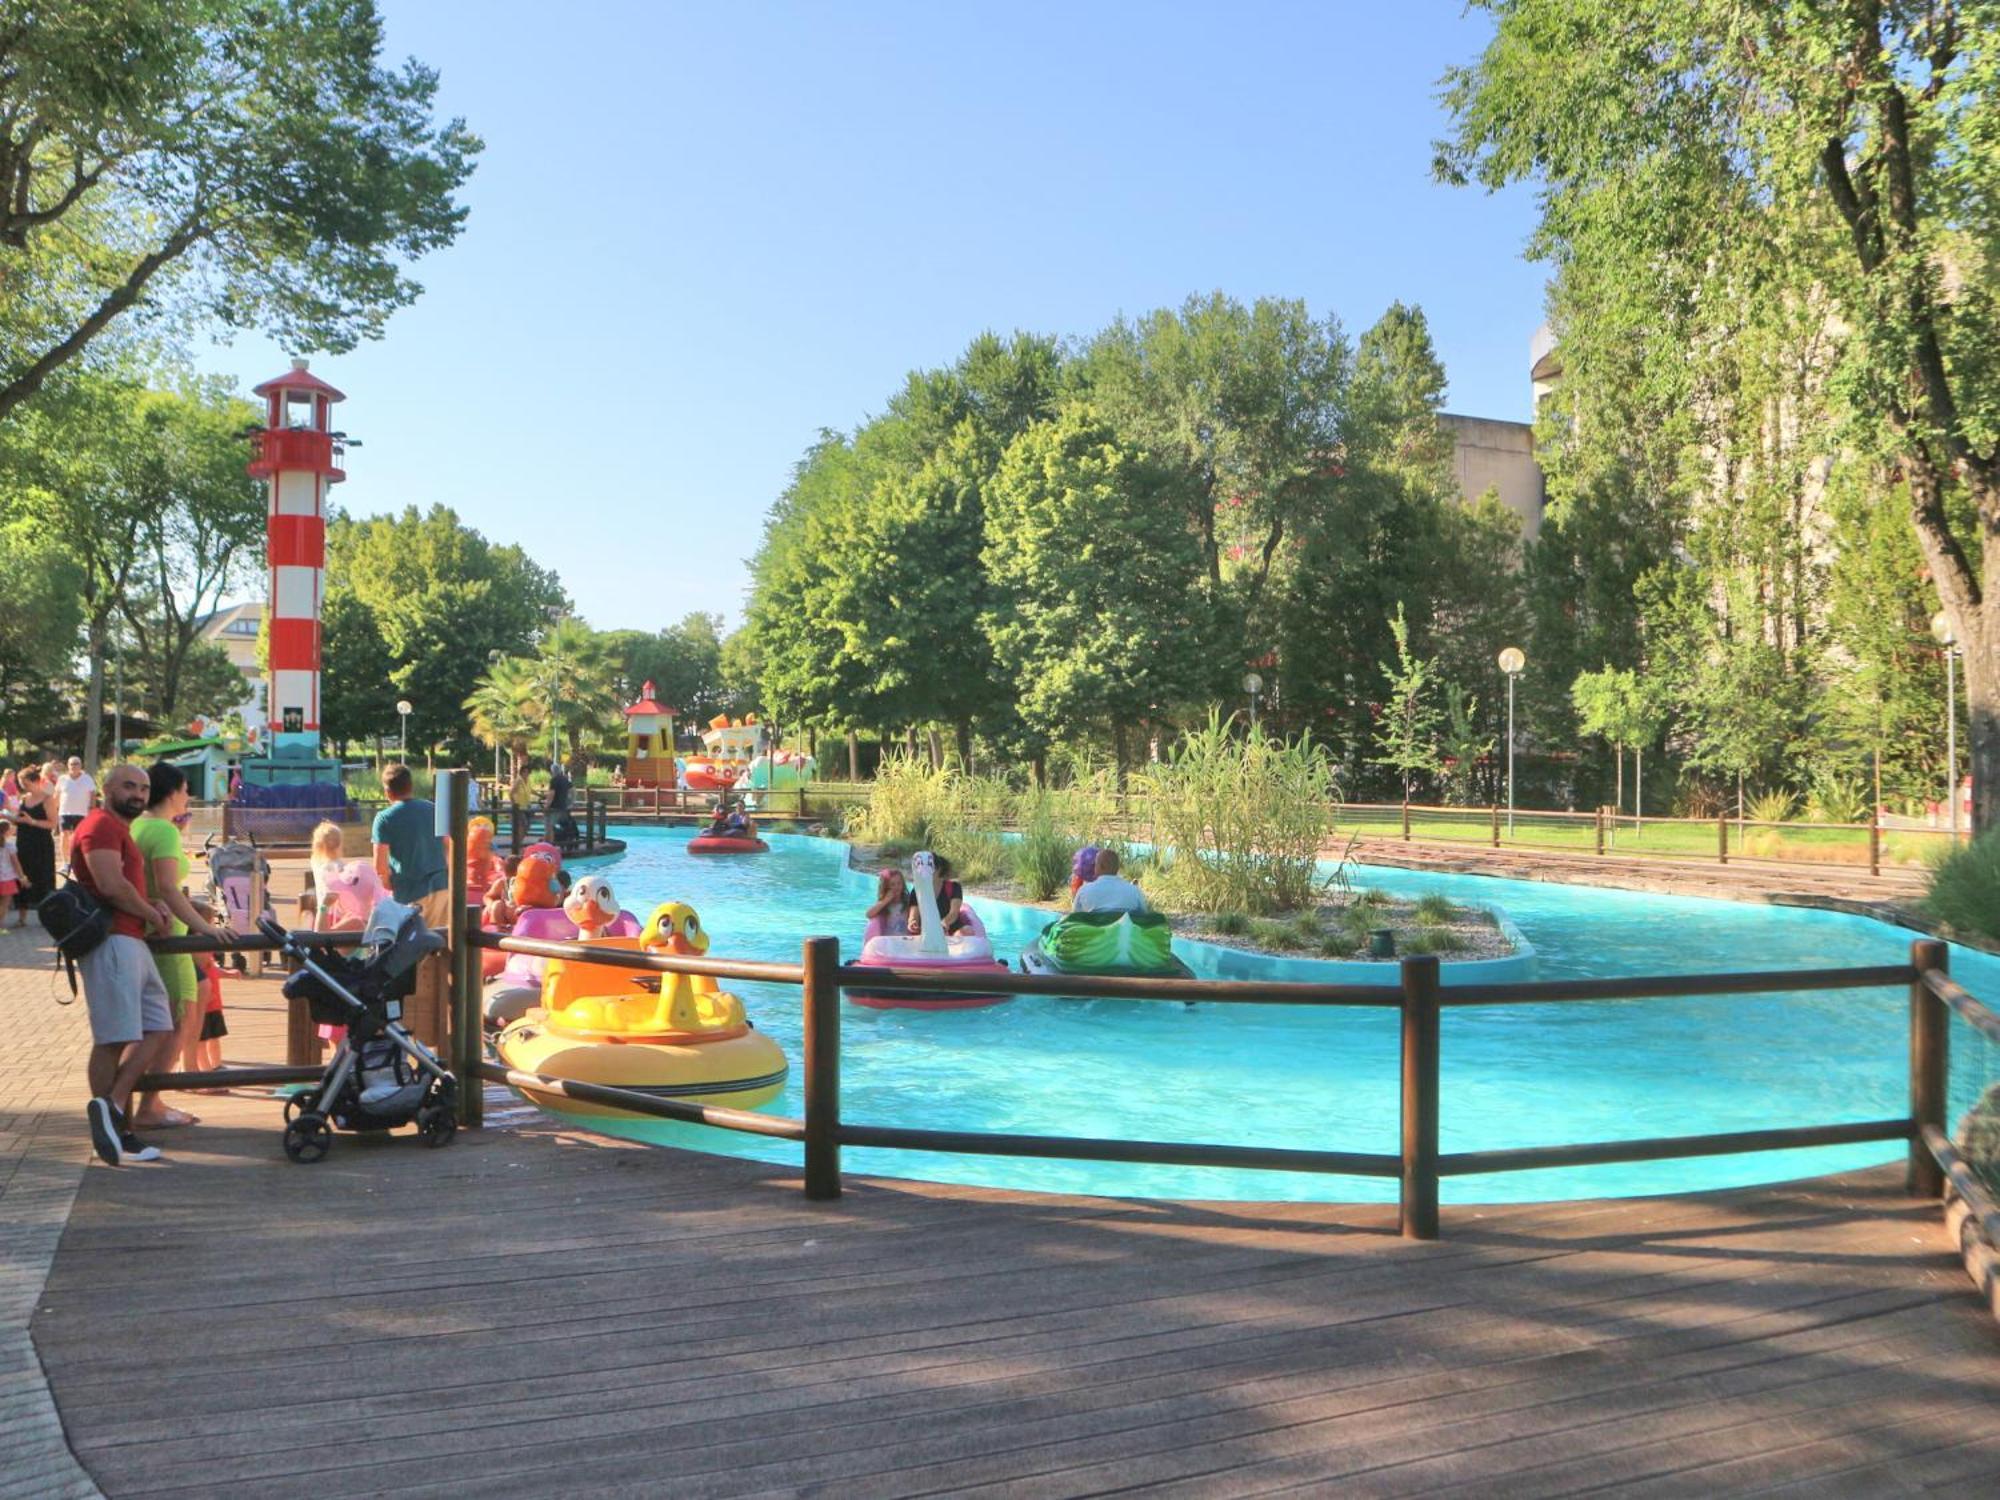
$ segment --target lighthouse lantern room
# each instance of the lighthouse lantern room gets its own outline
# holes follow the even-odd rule
[[[248,473],[268,481],[267,519],[268,601],[267,754],[243,762],[244,779],[253,784],[339,781],[338,764],[321,756],[320,723],[321,612],[325,563],[325,527],[329,487],[344,480],[332,420],[332,405],[344,399],[343,393],[309,372],[307,360],[294,358],[290,371],[253,388],[266,402],[266,426]]]

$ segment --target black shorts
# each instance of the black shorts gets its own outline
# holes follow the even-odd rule
[[[72,832],[81,825],[87,815],[61,815],[60,820],[60,830],[65,833]]]
[[[208,1011],[204,1013],[199,1039],[204,1041],[220,1039],[229,1033],[222,1011]]]

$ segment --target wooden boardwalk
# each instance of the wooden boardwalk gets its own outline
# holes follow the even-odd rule
[[[1262,1206],[1043,1198],[864,1180],[836,1204],[808,1205],[791,1170],[611,1142],[534,1119],[429,1151],[407,1137],[369,1145],[341,1136],[324,1164],[300,1169],[281,1159],[276,1107],[250,1095],[189,1099],[207,1122],[169,1137],[162,1167],[87,1170],[32,1328],[72,1449],[109,1496],[1086,1495],[1733,1493],[1788,1486],[1822,1496],[1991,1492],[2000,1482],[2000,1335],[1948,1248],[1935,1205],[1907,1201],[1890,1171],[1685,1198],[1447,1210],[1442,1243],[1400,1242],[1387,1207]],[[233,1061],[281,1051],[273,985],[232,985]]]

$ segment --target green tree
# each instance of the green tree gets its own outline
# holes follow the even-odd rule
[[[1435,696],[1440,684],[1434,660],[1417,655],[1411,647],[1409,626],[1400,603],[1389,623],[1396,654],[1395,661],[1380,664],[1388,691],[1376,732],[1377,763],[1395,771],[1401,782],[1404,801],[1411,800],[1415,779],[1421,775],[1437,776],[1443,768],[1439,742],[1442,720]]]
[[[585,744],[598,741],[617,720],[622,706],[618,683],[617,663],[606,639],[575,617],[559,620],[538,644],[527,667],[545,706],[545,720],[568,742],[568,761],[579,780],[586,766]]]
[[[1439,733],[1439,745],[1442,755],[1446,801],[1456,805],[1468,805],[1474,801],[1474,777],[1481,762],[1493,752],[1498,739],[1479,718],[1477,696],[1468,694],[1459,683],[1447,680],[1444,684],[1445,706]]]
[[[1602,337],[1655,332],[1644,320],[1663,276],[1681,286],[1680,348],[1725,347],[1747,299],[1734,286],[1768,286],[1761,304],[1796,312],[1820,337],[1823,385],[1841,421],[1845,446],[1889,466],[1897,477],[1938,597],[1966,651],[1977,827],[2000,822],[2000,547],[1979,544],[2000,529],[2000,359],[1995,359],[1996,292],[1990,249],[2000,228],[2000,175],[1992,169],[2000,74],[1983,42],[1995,20],[1986,4],[1747,7],[1718,0],[1636,10],[1616,0],[1485,0],[1496,34],[1479,61],[1448,76],[1445,95],[1457,128],[1438,154],[1441,175],[1495,186],[1530,177],[1542,184],[1542,222],[1531,251],[1559,262],[1561,278],[1596,287]],[[1602,388],[1603,379],[1565,359],[1564,381]]]
[[[657,632],[618,630],[603,633],[613,659],[618,689],[627,701],[636,699],[646,681],[654,682],[661,702],[676,709],[681,723],[688,726],[702,725],[718,713],[726,711],[732,698],[725,684],[722,665],[722,616],[694,611],[674,625]]]
[[[1570,689],[1581,734],[1602,737],[1612,748],[1618,762],[1613,806],[1622,810],[1624,803],[1622,783],[1623,753],[1629,748],[1642,758],[1644,750],[1660,733],[1662,714],[1658,697],[1649,682],[1635,670],[1609,667],[1577,675]],[[1633,811],[1640,812],[1636,787]]]
[[[324,598],[321,621],[321,721],[323,738],[334,747],[372,740],[377,742],[399,726],[394,707],[399,698],[391,678],[396,664],[371,609],[348,587],[332,587]]]
[[[531,658],[503,657],[490,666],[464,704],[474,736],[485,746],[505,749],[516,765],[527,759],[549,723],[549,701],[544,678]]]
[[[54,727],[68,715],[62,691],[69,685],[70,667],[79,646],[83,617],[80,568],[64,547],[31,517],[0,523],[0,643],[0,739],[10,751],[20,744],[44,745]]]
[[[131,631],[120,634],[119,646],[122,657],[125,713],[147,718],[158,733],[179,736],[194,718],[222,719],[240,708],[253,696],[252,686],[219,643],[197,640],[171,660],[172,680],[157,676],[167,660],[161,653],[146,650]]]
[[[489,651],[521,655],[550,628],[551,617],[568,606],[558,580],[514,546],[493,544],[446,507],[436,506],[426,513],[409,506],[399,515],[365,519],[335,518],[328,527],[327,598],[346,593],[366,608],[388,657],[389,703],[400,697],[412,702],[411,729],[415,744],[457,743],[468,749],[463,706],[487,668]]]
[[[342,349],[380,333],[387,315],[419,294],[406,262],[455,239],[466,212],[454,199],[481,145],[459,122],[433,119],[436,74],[413,60],[392,71],[380,66],[381,24],[372,0],[64,0],[0,0],[0,331],[0,419],[4,419],[129,309],[156,300],[237,328],[258,328],[288,347]]]
[[[986,498],[986,563],[999,603],[986,622],[995,660],[1017,690],[1021,719],[1043,741],[1108,727],[1124,766],[1130,727],[1213,697],[1219,675],[1232,673],[1236,658],[1216,645],[1227,638],[1213,600],[1200,538],[1162,508],[1162,488],[1173,481],[1118,439],[1110,425],[1090,407],[1072,403],[1047,422],[1030,427],[1010,444]]]

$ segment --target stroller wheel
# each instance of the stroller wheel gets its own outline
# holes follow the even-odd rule
[[[284,1151],[292,1161],[302,1164],[310,1164],[321,1160],[327,1153],[332,1143],[332,1130],[325,1117],[308,1111],[286,1125],[283,1140]]]
[[[427,1146],[434,1148],[442,1147],[450,1142],[456,1133],[457,1125],[455,1111],[447,1105],[425,1106],[418,1113],[417,1122],[422,1136]]]
[[[313,1113],[317,1110],[318,1098],[317,1090],[286,1097],[283,1107],[284,1122],[289,1126],[303,1114]]]

